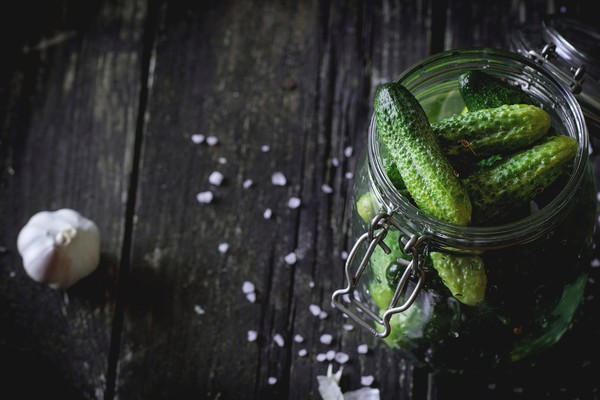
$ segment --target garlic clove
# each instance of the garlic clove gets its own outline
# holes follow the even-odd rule
[[[61,209],[56,211],[43,211],[32,216],[20,232],[17,241],[18,250],[23,259],[23,266],[27,273],[33,280],[48,284],[51,288],[61,289],[68,288],[84,277],[88,275],[96,269],[100,260],[100,238],[99,231],[95,223],[72,209]]]

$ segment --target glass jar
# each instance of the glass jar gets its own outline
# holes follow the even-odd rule
[[[432,122],[461,112],[465,106],[458,89],[458,77],[466,71],[480,69],[518,85],[551,116],[552,126],[556,133],[577,138],[579,145],[571,173],[559,184],[551,186],[532,201],[528,215],[503,225],[486,227],[460,226],[439,220],[421,211],[393,186],[384,169],[385,147],[379,140],[373,115],[366,148],[360,159],[355,175],[354,212],[351,230],[355,244],[346,262],[346,288],[336,291],[332,299],[334,305],[416,365],[431,369],[460,372],[475,371],[511,364],[530,357],[550,347],[557,342],[568,328],[575,312],[582,300],[590,261],[596,208],[594,175],[588,158],[588,133],[582,110],[571,91],[537,63],[516,53],[497,49],[476,48],[447,51],[428,57],[395,79],[413,93]],[[485,292],[483,300],[474,305],[465,304],[449,290],[430,262],[433,252],[480,257],[484,264]],[[365,211],[372,219],[365,223]],[[401,260],[401,251],[410,256]]]

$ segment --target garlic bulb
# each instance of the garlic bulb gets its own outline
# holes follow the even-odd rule
[[[100,237],[98,228],[94,222],[84,217],[76,211],[69,209],[62,209],[55,211],[43,211],[33,215],[19,233],[17,241],[17,248],[23,260],[23,265],[28,275],[35,281],[45,283],[56,289],[64,289],[70,287],[82,278],[93,272],[98,267],[100,256]]]

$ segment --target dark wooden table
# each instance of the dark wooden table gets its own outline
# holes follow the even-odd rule
[[[318,354],[330,351],[348,353],[341,384],[345,391],[361,388],[361,376],[371,376],[383,399],[596,399],[600,397],[599,300],[600,269],[591,266],[586,298],[565,338],[532,366],[519,371],[500,371],[490,376],[433,376],[404,362],[366,332],[343,330],[344,318],[330,306],[331,293],[342,285],[343,252],[350,248],[349,223],[354,166],[365,143],[374,89],[427,55],[446,49],[473,46],[505,47],[508,35],[521,23],[538,24],[546,13],[561,12],[596,22],[592,1],[403,1],[197,2],[196,7],[169,0],[103,1],[17,1],[2,13],[0,84],[0,398],[25,399],[213,399],[319,398],[317,375],[325,375],[329,361],[321,362]],[[19,230],[34,212],[70,207],[96,221],[102,234],[101,264],[94,273],[66,291],[53,290],[26,277],[15,243]],[[256,302],[249,301],[242,290],[244,281],[255,283]],[[211,204],[198,203],[196,193],[211,190],[215,197]],[[273,186],[270,176],[278,170],[286,176],[286,186]],[[215,170],[225,175],[221,186],[209,185],[208,176]],[[215,136],[218,144],[194,143],[192,135]],[[300,208],[287,207],[291,196],[301,199]],[[312,304],[326,312],[319,317],[309,311]],[[332,334],[332,344],[321,343],[322,334]],[[592,155],[598,175],[598,142]],[[291,266],[284,259],[292,252],[298,260]],[[356,351],[360,344],[368,344],[367,355]],[[248,341],[248,331],[257,331],[257,341]],[[269,220],[262,215],[266,209],[273,210]]]

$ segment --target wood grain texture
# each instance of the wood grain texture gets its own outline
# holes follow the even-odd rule
[[[140,81],[141,26],[145,18],[145,3],[131,3],[120,6],[107,3],[96,9],[89,20],[76,22],[87,24],[85,32],[80,32],[69,18],[48,22],[48,30],[38,31],[37,41],[24,41],[12,60],[13,71],[3,93],[6,105],[2,128],[1,219],[0,245],[6,249],[0,256],[0,292],[2,308],[0,327],[0,338],[3,388],[13,393],[15,389],[24,398],[33,398],[50,393],[62,398],[101,398],[104,391],[111,340],[111,329],[115,300],[115,283],[122,243],[128,176],[132,169],[131,152],[135,130]],[[75,287],[65,291],[52,290],[29,279],[26,275],[16,248],[16,235],[30,216],[41,210],[52,210],[65,207],[71,208],[96,221],[102,233],[102,254],[99,269]]]

